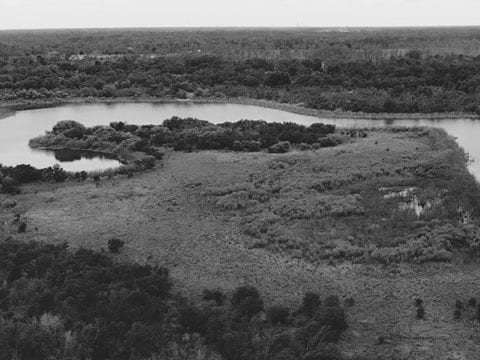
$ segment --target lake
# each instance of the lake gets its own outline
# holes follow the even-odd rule
[[[172,103],[128,103],[106,104],[79,104],[40,109],[19,111],[12,115],[0,120],[0,164],[11,166],[22,164],[29,164],[40,169],[59,163],[66,171],[98,171],[118,167],[120,162],[101,155],[84,153],[63,153],[30,149],[28,143],[29,139],[43,134],[61,120],[75,120],[87,126],[106,125],[114,121],[120,121],[132,124],[161,124],[164,120],[173,116],[186,117],[194,117],[214,123],[232,122],[244,119],[282,122],[291,121],[307,126],[318,121],[344,127],[430,126],[442,128],[455,137],[461,146],[470,154],[473,159],[480,158],[480,142],[477,137],[480,133],[480,121],[464,119],[436,120],[432,119],[416,120],[369,120],[347,119],[325,119],[255,106],[239,104],[226,104],[176,102]],[[469,166],[473,174],[480,180],[480,164],[474,162]]]

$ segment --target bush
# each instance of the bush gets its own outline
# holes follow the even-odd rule
[[[417,307],[416,314],[416,318],[420,320],[420,319],[424,319],[425,315],[425,309],[423,305],[421,305]]]
[[[2,190],[4,193],[13,194],[18,194],[20,191],[19,186],[19,182],[11,177],[8,176],[2,179]]]
[[[52,167],[46,168],[42,170],[42,175],[44,180],[48,180],[58,182],[64,182],[67,178],[67,173],[57,164]]]
[[[111,253],[118,253],[123,246],[124,246],[125,242],[119,239],[115,238],[111,239],[110,239],[107,244],[109,249]]]
[[[456,319],[460,319],[461,317],[461,310],[459,309],[455,309],[454,314],[454,318]]]
[[[343,137],[339,135],[331,134],[330,135],[323,137],[317,138],[317,142],[320,146],[321,147],[334,147],[341,144],[345,141]]]
[[[245,318],[249,319],[263,310],[264,304],[256,288],[252,286],[242,286],[236,289],[232,297],[231,303],[234,309],[236,310],[238,318]]]
[[[265,80],[264,82],[266,86],[274,87],[278,87],[283,86],[289,84],[291,82],[289,74],[285,72],[275,71],[276,72],[271,72],[266,75]]]
[[[340,305],[339,297],[331,296],[325,299],[323,307],[315,314],[315,319],[319,321],[322,325],[327,327],[327,332],[325,335],[326,339],[329,341],[337,342],[339,339],[342,332],[348,328],[346,317],[344,310]]]
[[[9,171],[10,176],[16,180],[20,183],[25,183],[34,182],[42,180],[42,174],[41,170],[39,170],[29,165],[18,165],[13,168]]]
[[[18,230],[19,233],[25,233],[27,228],[27,224],[25,222],[21,222],[19,225]]]
[[[226,298],[226,296],[222,291],[218,289],[214,290],[204,289],[203,294],[203,299],[207,301],[209,301],[214,300],[217,305],[218,306],[222,306]]]
[[[272,325],[276,325],[280,324],[284,325],[288,323],[289,315],[290,315],[290,311],[287,307],[276,305],[269,307],[266,312],[267,318],[267,319]]]
[[[269,147],[268,150],[269,153],[286,153],[290,151],[291,144],[287,141],[282,141]]]
[[[301,312],[307,315],[311,316],[320,308],[321,304],[321,300],[319,295],[315,293],[309,292],[308,292],[304,294],[300,311]]]

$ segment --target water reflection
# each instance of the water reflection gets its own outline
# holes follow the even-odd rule
[[[54,155],[56,160],[60,162],[69,162],[78,161],[82,159],[96,159],[111,160],[115,160],[115,158],[106,154],[92,151],[86,151],[68,150],[58,150],[46,151],[47,153],[51,151]]]

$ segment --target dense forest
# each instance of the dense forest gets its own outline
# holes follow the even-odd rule
[[[285,103],[298,104],[315,109],[378,113],[420,113],[455,112],[480,113],[480,57],[464,52],[448,51],[440,56],[414,48],[407,51],[400,51],[399,56],[385,56],[359,59],[340,52],[341,56],[333,57],[326,50],[307,57],[269,57],[264,54],[271,40],[281,48],[296,48],[315,49],[317,43],[330,38],[332,48],[350,48],[359,43],[371,43],[372,48],[381,49],[393,43],[412,38],[414,33],[386,32],[384,37],[374,32],[347,33],[343,38],[337,33],[313,33],[305,38],[306,44],[297,43],[294,30],[289,37],[282,32],[254,32],[256,40],[248,44],[250,48],[264,49],[254,56],[227,56],[241,41],[237,32],[199,32],[207,47],[214,43],[226,51],[193,51],[165,53],[137,51],[129,45],[133,39],[153,40],[154,35],[162,39],[160,45],[168,48],[167,41],[172,34],[160,37],[157,32],[134,32],[129,36],[106,31],[103,36],[86,33],[54,33],[50,39],[47,32],[34,33],[33,39],[39,38],[36,49],[24,32],[5,32],[0,34],[0,42],[4,55],[0,60],[0,100],[10,102],[80,98],[183,98],[244,98],[270,100]],[[438,29],[445,44],[458,38],[475,48],[475,30],[452,31],[449,35]],[[73,37],[73,43],[85,48],[85,55],[74,53],[56,43],[67,36]],[[184,40],[183,44],[195,47],[196,41]],[[191,37],[197,36],[190,32],[184,32]],[[425,34],[420,39],[429,40]]]
[[[189,299],[175,294],[167,269],[156,266],[117,263],[113,256],[84,249],[71,251],[64,245],[48,245],[8,240],[0,243],[0,360],[93,359],[197,359],[201,358],[234,360],[271,359],[342,359],[335,344],[347,326],[345,311],[338,297],[331,296],[321,299],[318,294],[306,293],[299,307],[293,310],[280,304],[266,305],[257,289],[248,285],[240,286],[230,295],[218,289],[205,290],[201,300]],[[109,241],[110,252],[118,252],[120,248]],[[348,306],[352,306],[354,299],[348,299]]]
[[[215,97],[243,97],[272,100],[287,103],[302,103],[308,107],[319,109],[393,113],[398,112],[479,112],[480,58],[453,56],[447,59],[431,57],[421,58],[413,52],[406,57],[376,62],[345,62],[327,66],[320,60],[297,60],[279,61],[255,59],[243,61],[231,61],[213,56],[147,59],[132,57],[104,60],[87,59],[80,61],[71,61],[48,59],[41,56],[16,58],[12,60],[0,60],[0,99],[6,101],[84,97],[103,97],[107,98],[148,96],[160,98]]]
[[[304,59],[321,58],[328,61],[349,60],[376,60],[405,55],[406,52],[414,50],[426,55],[438,55],[459,54],[475,56],[480,55],[479,27],[453,27],[449,28],[267,28],[250,29],[234,28],[195,28],[91,29],[62,30],[12,31],[0,31],[0,56],[14,56],[54,54],[71,55],[120,55],[125,54],[167,56],[178,56],[192,54],[208,54],[237,59],[255,58],[274,59]]]

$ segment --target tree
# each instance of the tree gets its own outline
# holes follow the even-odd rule
[[[266,75],[264,82],[266,86],[274,87],[278,87],[290,84],[291,80],[289,74],[285,72],[280,72],[276,71],[278,72],[271,72]]]
[[[20,192],[19,185],[18,181],[12,178],[13,177],[6,176],[8,177],[3,178],[1,183],[2,185],[2,191],[6,193],[13,194],[17,194]]]
[[[107,244],[108,244],[108,249],[109,249],[111,253],[118,253],[120,249],[124,247],[125,242],[119,239],[115,238],[111,239],[110,239]]]
[[[103,88],[102,92],[102,96],[107,97],[115,97],[117,94],[117,88],[113,85],[105,85]]]
[[[236,311],[239,318],[245,317],[249,319],[263,310],[264,304],[256,288],[246,285],[248,286],[242,286],[237,288],[234,293],[231,302],[233,307]]]
[[[267,316],[267,320],[272,324],[274,325],[283,324],[287,324],[289,318],[290,312],[289,308],[283,306],[277,305],[272,305],[274,306],[269,307],[266,312]]]

